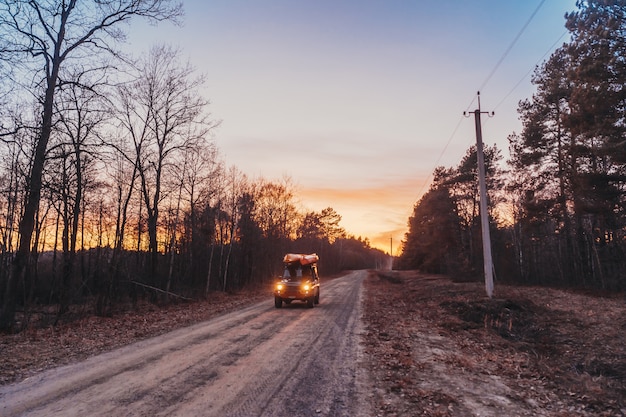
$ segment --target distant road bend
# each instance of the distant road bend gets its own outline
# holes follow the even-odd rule
[[[320,304],[311,310],[299,302],[276,310],[271,299],[199,324],[127,346],[74,364],[47,371],[16,384],[0,387],[0,416],[20,416],[303,416],[354,416],[371,414],[364,390],[366,374],[360,370],[362,326],[361,320],[362,286],[367,271],[356,271],[337,279],[322,283]]]

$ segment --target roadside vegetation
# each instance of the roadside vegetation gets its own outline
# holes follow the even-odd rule
[[[118,306],[145,300],[160,304],[175,300],[205,298],[217,291],[226,292],[262,285],[279,273],[284,252],[317,252],[324,261],[319,264],[322,275],[348,268],[375,267],[382,252],[370,248],[368,240],[348,235],[339,224],[342,216],[330,207],[318,212],[298,207],[296,188],[290,180],[251,179],[222,160],[213,137],[220,122],[211,117],[208,100],[198,94],[205,80],[182,57],[179,50],[160,44],[138,57],[127,56],[121,47],[126,23],[138,19],[178,22],[182,15],[181,3],[167,0],[124,0],[111,2],[91,1],[13,1],[0,4],[0,247],[0,332],[22,331],[38,315],[55,324],[77,305],[90,314],[110,316]]]
[[[366,327],[365,348],[368,369],[374,384],[374,405],[378,416],[542,416],[559,417],[582,416],[626,416],[626,347],[621,336],[626,325],[623,298],[589,291],[576,291],[535,286],[497,285],[494,298],[485,297],[483,284],[476,282],[454,282],[448,277],[409,271],[371,272],[366,284],[366,307],[364,317]]]
[[[519,103],[519,116],[523,123],[522,131],[509,136],[509,160],[502,161],[501,149],[486,146],[485,155],[494,266],[497,281],[570,287],[583,287],[614,291],[626,290],[626,106],[626,8],[622,2],[584,1],[579,3],[578,10],[567,15],[566,24],[572,39],[561,46],[536,70],[532,79],[537,91],[532,97]],[[411,216],[402,254],[395,267],[450,275],[459,279],[471,279],[482,275],[483,261],[478,206],[476,148],[472,147],[457,167],[435,169],[431,188],[417,203]]]
[[[45,323],[57,323],[78,307],[84,313],[110,317],[118,307],[145,301],[160,305],[179,300],[211,298],[215,293],[262,287],[280,271],[282,255],[287,252],[317,252],[322,277],[346,269],[379,268],[387,265],[385,254],[371,247],[367,238],[351,236],[340,226],[341,215],[331,207],[315,212],[299,206],[297,186],[287,179],[250,178],[223,161],[213,138],[220,121],[211,117],[208,99],[197,94],[205,79],[171,47],[158,44],[138,58],[125,55],[122,49],[124,24],[135,19],[177,22],[183,14],[179,4],[168,0],[94,1],[13,1],[0,4],[0,202],[0,332],[21,332],[36,318],[45,317]],[[510,158],[505,164],[498,148],[485,147],[496,281],[622,291],[626,286],[626,221],[624,192],[626,183],[626,52],[626,8],[619,2],[583,1],[566,18],[571,40],[561,46],[535,71],[536,94],[518,105],[524,130],[510,135]],[[479,228],[475,148],[471,148],[457,167],[435,169],[431,188],[416,204],[396,267],[448,274],[458,280],[476,279],[483,270]]]

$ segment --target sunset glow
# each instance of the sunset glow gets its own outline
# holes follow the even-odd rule
[[[159,41],[179,46],[195,68],[206,77],[205,92],[213,118],[223,121],[214,138],[227,165],[233,165],[253,178],[279,179],[287,176],[294,181],[303,210],[319,210],[332,206],[343,218],[341,225],[352,235],[369,239],[372,245],[388,252],[393,241],[395,255],[406,230],[408,218],[422,193],[428,189],[430,175],[437,166],[456,166],[475,140],[474,121],[462,115],[477,108],[476,91],[481,90],[482,108],[496,113],[483,122],[483,142],[498,145],[506,158],[508,147],[507,136],[522,128],[516,114],[518,101],[532,96],[531,71],[565,40],[564,13],[575,10],[575,0],[540,2],[504,2],[497,0],[475,2],[412,2],[336,1],[297,2],[270,0],[261,2],[220,0],[210,2],[185,0],[186,17],[183,28],[165,24],[157,28],[142,24],[130,28],[128,50],[137,55]],[[535,10],[535,15],[518,38]]]
[[[393,250],[396,255],[407,228],[407,222],[417,197],[415,190],[419,190],[426,182],[427,178],[406,179],[405,184],[387,185],[383,184],[369,188],[352,189],[332,188],[304,188],[300,190],[304,206],[317,211],[330,206],[342,215],[342,225],[350,233],[357,237],[368,238],[372,246],[389,253],[393,243]]]

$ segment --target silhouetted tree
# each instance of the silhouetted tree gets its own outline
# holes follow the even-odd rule
[[[124,36],[117,26],[135,16],[146,17],[155,20],[174,19],[181,14],[180,5],[172,5],[167,0],[142,0],[107,2],[97,1],[34,1],[18,0],[3,3],[0,7],[0,49],[3,59],[9,59],[24,70],[24,79],[34,80],[34,85],[28,87],[36,97],[40,97],[41,119],[28,180],[26,201],[19,225],[20,244],[13,261],[13,270],[7,281],[3,304],[0,313],[0,330],[10,330],[13,325],[16,302],[15,295],[19,280],[24,280],[31,246],[36,214],[41,196],[42,179],[50,138],[55,120],[55,103],[59,86],[72,81],[66,69],[74,60],[86,57],[81,64],[86,68],[98,69],[106,66],[96,58],[102,54],[115,55],[111,42]]]
[[[415,206],[412,215],[409,219],[408,225],[409,229],[405,236],[402,253],[398,260],[397,266],[401,269],[418,269],[425,272],[449,274],[460,274],[461,251],[460,236],[460,219],[457,212],[457,207],[447,187],[443,186],[437,186],[428,191]]]
[[[520,270],[525,280],[563,283],[573,285],[616,286],[615,279],[625,267],[615,259],[623,259],[622,239],[624,227],[624,199],[626,150],[624,113],[626,94],[626,62],[623,55],[626,45],[623,35],[626,25],[624,6],[617,3],[598,1],[578,2],[578,10],[567,15],[567,26],[572,35],[571,41],[560,48],[536,71],[533,81],[538,90],[531,99],[519,103],[523,128],[521,135],[511,135],[511,164],[513,174],[509,189],[517,206],[514,240]]]

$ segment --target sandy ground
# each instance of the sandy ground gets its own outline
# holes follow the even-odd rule
[[[366,404],[360,397],[364,380],[359,373],[362,356],[359,348],[362,284],[367,272],[359,271],[328,283],[322,288],[321,305],[309,310],[303,303],[294,303],[281,309],[275,309],[272,302],[262,302],[206,322],[137,343],[70,365],[44,372],[19,383],[0,388],[0,415],[7,417],[20,415],[39,416],[122,416],[270,416],[365,415],[369,412],[360,408]]]
[[[271,297],[260,294],[261,302],[245,294],[217,297],[207,302],[171,305],[166,308],[131,311],[107,319],[88,316],[53,327],[45,326],[16,335],[0,335],[0,416],[61,416],[82,415],[151,416],[155,415],[204,416],[532,416],[560,417],[579,416],[626,416],[626,302],[623,294],[602,295],[533,287],[514,287],[497,284],[493,299],[486,298],[482,283],[456,283],[445,277],[408,272],[357,271],[333,280],[322,280],[321,304],[309,310],[301,302],[275,310]]]

